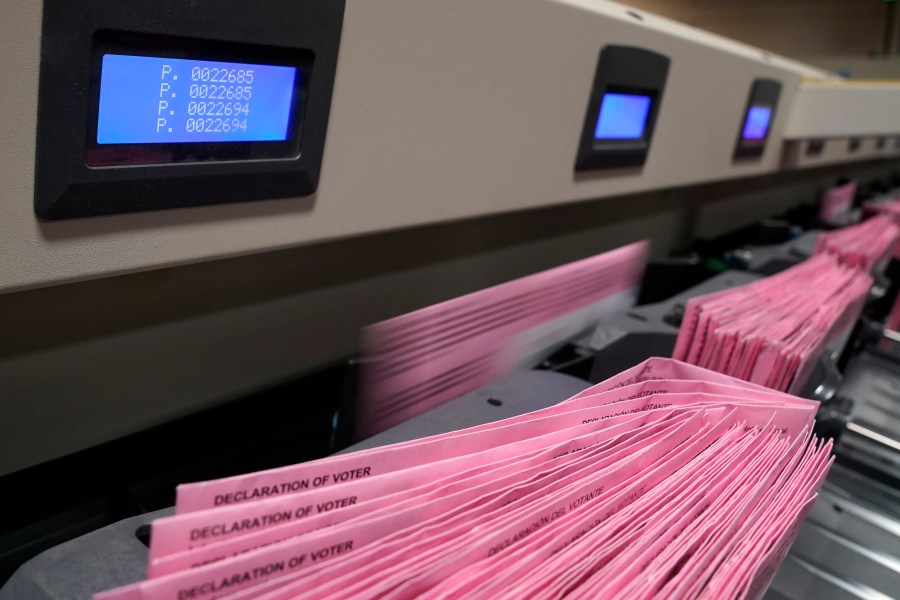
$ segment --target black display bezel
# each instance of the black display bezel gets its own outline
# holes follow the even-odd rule
[[[753,80],[737,133],[737,140],[733,156],[734,161],[754,159],[759,159],[763,154],[775,122],[777,111],[777,107],[782,85],[779,81],[763,78],[758,78]],[[744,138],[743,134],[751,108],[755,106],[763,106],[771,109],[771,114],[765,135],[760,139],[752,139]]]
[[[212,41],[115,31],[101,31],[94,35],[91,64],[89,112],[84,155],[85,164],[92,168],[102,168],[131,165],[153,165],[208,162],[295,158],[299,156],[304,114],[310,81],[313,75],[313,55],[308,50]],[[198,142],[117,144],[98,144],[97,138],[102,61],[105,54],[111,54],[194,60],[203,60],[293,67],[297,69],[288,125],[288,139],[284,141]]]
[[[34,211],[43,219],[61,219],[227,203],[310,196],[317,188],[321,170],[346,0],[195,0],[168,7],[144,0],[93,0],[84,3],[67,0],[43,0],[34,187]],[[85,165],[86,144],[99,103],[91,91],[97,82],[95,38],[102,41],[102,32],[190,41],[203,57],[214,57],[218,51],[238,48],[251,50],[237,62],[268,64],[288,55],[299,63],[314,61],[314,68],[306,79],[302,112],[302,131],[298,131],[299,151],[284,152],[284,157],[235,160],[94,166]]]
[[[601,49],[586,111],[574,167],[576,172],[610,168],[639,167],[643,165],[648,154],[661,104],[670,61],[667,57],[646,49],[626,46],[608,45]],[[630,93],[651,97],[651,105],[646,119],[642,137],[637,139],[598,139],[594,137],[602,100],[606,93]]]

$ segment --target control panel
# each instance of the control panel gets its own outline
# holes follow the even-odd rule
[[[769,134],[770,127],[773,122],[781,90],[781,83],[775,80],[758,78],[753,81],[744,112],[742,123],[738,135],[734,155],[735,160],[759,158],[763,153]]]
[[[241,2],[237,0],[201,0],[161,10],[157,4],[133,0],[98,0],[83,6],[61,0],[46,0],[44,5],[35,180],[35,212],[48,220],[216,203],[309,195],[316,190],[326,131],[344,8],[343,1],[322,0]]]
[[[588,105],[575,165],[575,171],[585,171],[603,168],[638,167],[644,164],[652,139],[654,127],[661,103],[670,61],[666,56],[641,48],[609,45],[601,50]]]

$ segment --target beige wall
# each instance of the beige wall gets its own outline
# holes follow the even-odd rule
[[[804,60],[820,67],[828,56],[867,57],[880,51],[885,14],[885,3],[875,0],[625,0],[621,3],[652,12],[789,57]]]
[[[900,79],[900,55],[889,57],[862,58],[857,56],[834,56],[822,57],[816,61],[818,66],[833,72],[844,73],[854,79]]]

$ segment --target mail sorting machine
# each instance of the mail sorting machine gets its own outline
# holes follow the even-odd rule
[[[443,224],[473,222],[465,238],[488,248],[476,260],[497,282],[520,274],[522,258],[535,261],[534,270],[652,236],[659,256],[674,248],[698,211],[694,190],[676,201],[671,190],[744,178],[812,178],[837,164],[880,169],[900,157],[900,116],[895,108],[900,87],[888,83],[856,86],[815,68],[604,0],[496,0],[491,3],[376,0],[198,0],[176,8],[133,0],[94,0],[89,3],[11,0],[0,20],[0,57],[7,83],[0,88],[0,131],[0,298],[4,332],[0,362],[0,474],[5,476],[201,411],[352,355],[359,327],[434,300],[428,286],[447,285],[437,296],[462,294],[470,284],[447,284],[476,263],[465,251],[430,254],[416,262]],[[134,534],[145,515],[54,548],[25,565],[0,593],[4,597],[77,597],[143,576],[143,548]],[[504,400],[498,408],[473,395],[463,412],[449,405],[391,435],[406,437],[510,414],[571,395],[586,381],[545,370],[500,382],[485,392]],[[738,194],[737,204],[757,217],[774,211]],[[507,222],[523,224],[524,235],[492,246],[487,239],[510,234]],[[628,194],[648,194],[637,210],[619,198]],[[564,213],[570,224],[547,234],[554,217]],[[720,219],[728,228],[748,221],[745,216]],[[580,201],[588,212],[566,212]]]
[[[7,140],[0,144],[0,235],[0,288],[9,330],[0,367],[0,394],[5,400],[0,427],[0,474],[14,473],[191,414],[328,365],[355,352],[359,327],[478,286],[458,274],[484,271],[494,283],[521,275],[524,263],[536,270],[651,236],[659,256],[679,245],[696,217],[713,213],[689,187],[757,177],[780,187],[788,176],[808,182],[835,165],[882,169],[900,157],[897,135],[896,84],[854,86],[827,72],[605,0],[499,0],[491,4],[321,0],[199,0],[180,12],[137,1],[94,0],[86,9],[61,0],[6,3],[0,51],[11,84],[0,89]],[[775,209],[733,191],[739,211],[707,218],[717,228],[737,226]],[[443,228],[463,233],[436,250],[428,245]],[[87,397],[88,426],[72,427],[69,416],[84,411]],[[635,203],[616,199],[640,193]]]
[[[766,598],[807,598],[816,593],[828,598],[887,598],[894,589],[900,555],[900,490],[897,467],[900,454],[900,434],[896,417],[885,419],[871,411],[895,411],[888,404],[900,394],[900,355],[891,359],[892,348],[882,351],[867,349],[853,357],[843,379],[836,367],[843,349],[838,342],[821,358],[801,395],[823,401],[818,421],[824,433],[836,436],[839,461],[832,470],[816,504]],[[652,355],[671,356],[686,301],[695,296],[715,292],[758,280],[763,275],[750,271],[726,271],[665,301],[605,317],[590,334],[574,342],[580,359],[573,361],[546,360],[540,369],[518,371],[344,450],[358,450],[459,429],[550,406]],[[55,599],[84,598],[91,593],[143,579],[146,563],[149,522],[172,513],[171,508],[125,520],[49,550],[24,565],[0,592],[4,600],[20,597]],[[782,265],[812,253],[816,231],[787,244],[756,249],[757,255]],[[878,389],[874,400],[861,386],[868,385]],[[881,294],[874,289],[872,300]]]

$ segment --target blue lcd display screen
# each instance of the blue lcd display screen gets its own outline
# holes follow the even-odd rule
[[[602,99],[594,135],[595,139],[601,140],[610,139],[639,139],[643,137],[652,101],[651,96],[633,94],[615,93],[605,93]]]
[[[302,71],[295,67],[113,54],[104,54],[102,59],[96,144],[157,144],[285,141],[291,138],[290,123],[295,90],[299,88]]]
[[[765,139],[768,129],[772,114],[772,110],[769,106],[753,105],[748,110],[742,134],[742,139],[757,141]]]

